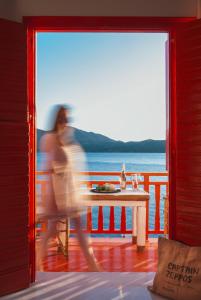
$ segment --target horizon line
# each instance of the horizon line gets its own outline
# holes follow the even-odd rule
[[[124,141],[115,139],[108,136],[104,134],[91,131],[84,130],[73,126],[70,127],[73,127],[75,129],[86,132],[87,133],[92,133],[97,135],[101,135],[114,141],[119,142],[127,143],[132,142],[141,142],[150,140],[151,141],[166,141],[166,139],[158,139],[148,138],[141,140],[134,140]],[[52,130],[47,130],[39,128],[35,128],[38,130],[38,129],[42,131],[48,132]]]

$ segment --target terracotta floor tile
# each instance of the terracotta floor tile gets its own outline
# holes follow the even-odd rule
[[[91,245],[93,248],[95,257],[105,272],[155,272],[157,268],[157,240],[152,240],[147,242],[144,252],[137,252],[137,246],[131,244],[131,240],[126,238],[91,238]],[[70,238],[69,253],[68,259],[62,254],[57,252],[57,246],[56,241],[52,241],[48,249],[48,254],[44,261],[44,271],[55,272],[87,272],[88,268],[83,254],[75,238]]]

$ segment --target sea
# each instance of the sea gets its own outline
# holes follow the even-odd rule
[[[86,171],[114,171],[121,172],[122,164],[125,164],[126,171],[140,174],[139,175],[139,179],[143,180],[143,176],[141,176],[141,172],[166,172],[166,158],[165,153],[86,153],[87,162],[86,167]],[[150,185],[149,218],[149,228],[154,230],[155,210],[155,191],[154,186]],[[166,195],[166,186],[161,186],[160,204],[161,224],[161,229],[165,228],[164,227],[163,216],[164,200],[164,196]],[[94,207],[92,211],[92,225],[95,230],[98,224],[98,207]],[[132,213],[131,208],[127,207],[126,210],[126,225],[129,230],[132,226]],[[115,207],[115,226],[118,230],[120,227],[120,219],[121,211],[120,207]],[[103,213],[104,215],[104,228],[109,228],[109,207],[104,207]],[[118,177],[104,176],[93,176],[90,180],[100,180],[100,179],[108,181],[111,180],[118,180]],[[44,158],[44,154],[39,152],[37,155],[37,170],[41,170],[42,166],[42,161]],[[165,176],[157,177],[152,176],[150,179],[152,181],[166,181],[169,179]],[[130,180],[129,176],[127,180]]]

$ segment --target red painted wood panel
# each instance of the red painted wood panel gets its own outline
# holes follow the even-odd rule
[[[170,50],[169,39],[170,35],[169,35],[167,40],[165,43],[165,64],[166,72],[165,76],[166,84],[166,170],[170,171],[169,170],[170,158],[170,148],[169,150],[170,142],[170,119],[170,96],[169,98],[170,92]]]
[[[179,240],[191,245],[201,246],[201,21],[197,20],[181,26],[176,33],[176,121],[176,188],[175,211],[176,215],[175,226],[175,239]]]
[[[0,81],[1,85],[0,92],[0,128],[1,136],[0,159],[0,197],[1,201],[0,208],[0,235],[1,239],[0,254],[0,296],[29,286],[30,278],[29,266],[28,219],[28,136],[27,109],[26,68],[26,35],[22,24],[17,23],[0,19]]]
[[[84,32],[88,31],[93,32],[103,31],[118,32],[126,32],[130,31],[143,32],[160,32],[169,31],[174,28],[174,26],[180,23],[187,22],[196,18],[192,17],[153,17],[119,16],[58,16],[29,16],[23,18],[24,23],[30,28],[40,31],[75,31]]]

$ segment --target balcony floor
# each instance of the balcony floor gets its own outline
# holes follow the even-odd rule
[[[93,248],[95,256],[103,271],[106,272],[155,272],[157,268],[157,239],[149,239],[146,244],[145,252],[137,252],[136,245],[131,244],[131,239],[125,238],[96,238],[91,238],[91,245]],[[49,245],[48,254],[44,261],[44,271],[49,272],[87,272],[89,271],[84,257],[77,241],[75,238],[70,238],[69,247],[69,255],[68,259],[61,253],[57,252],[56,242],[54,241]]]

